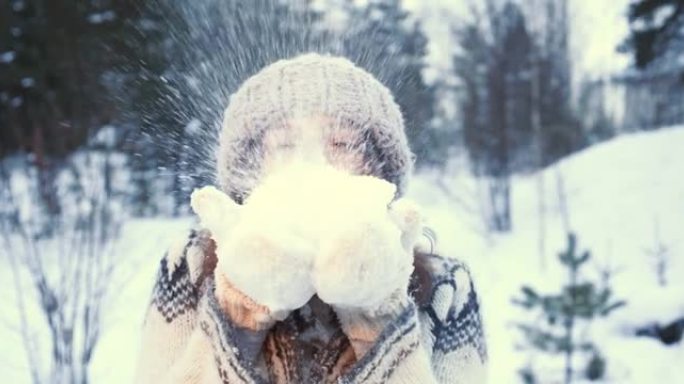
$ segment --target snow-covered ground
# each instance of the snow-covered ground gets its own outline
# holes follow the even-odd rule
[[[485,239],[478,230],[478,221],[463,208],[478,192],[470,186],[470,192],[460,193],[455,189],[473,184],[466,179],[451,183],[459,204],[442,194],[429,192],[431,185],[420,179],[414,195],[427,209],[440,236],[442,248],[446,253],[466,260],[471,266],[482,298],[491,358],[492,383],[514,383],[515,371],[526,362],[527,355],[513,349],[519,333],[511,324],[524,318],[518,309],[511,305],[511,298],[519,292],[521,284],[557,292],[566,275],[558,268],[556,253],[565,247],[566,225],[561,214],[558,190],[564,190],[570,229],[578,234],[580,248],[592,250],[593,262],[587,268],[590,275],[607,268],[615,271],[612,281],[616,297],[627,300],[628,306],[618,310],[606,320],[598,320],[593,332],[597,344],[607,358],[609,382],[632,383],[678,383],[674,370],[684,361],[684,343],[667,348],[653,339],[632,337],[635,328],[656,321],[663,322],[684,316],[684,283],[680,277],[684,270],[684,127],[675,127],[653,132],[623,136],[571,156],[543,172],[546,209],[545,224],[545,256],[542,261],[539,250],[538,175],[517,178],[512,184],[513,230],[511,234]],[[650,250],[656,246],[656,225],[660,241],[668,250],[670,262],[667,287],[659,287]]]
[[[490,352],[492,383],[517,383],[517,371],[527,360],[527,355],[513,349],[519,335],[512,322],[524,319],[524,314],[510,303],[517,293],[523,283],[541,289],[555,290],[563,282],[564,274],[557,266],[555,254],[565,246],[566,224],[578,234],[581,249],[592,249],[593,263],[586,268],[591,275],[606,267],[616,271],[612,280],[616,296],[628,300],[628,306],[617,311],[606,320],[601,320],[591,329],[596,342],[608,360],[608,382],[631,383],[676,383],[675,371],[684,359],[684,342],[667,348],[653,339],[632,337],[635,327],[654,321],[669,321],[684,315],[684,283],[678,277],[684,273],[684,126],[623,136],[572,156],[543,172],[545,205],[545,257],[539,253],[538,175],[515,178],[512,191],[513,231],[505,235],[486,235],[478,211],[478,190],[474,181],[464,172],[451,174],[437,183],[438,174],[421,174],[414,181],[408,194],[421,205],[438,237],[437,250],[446,255],[461,258],[471,266],[482,301]],[[95,383],[125,383],[131,381],[137,353],[141,322],[148,302],[158,261],[171,241],[195,221],[188,218],[180,220],[134,220],[126,225],[117,251],[123,265],[114,300],[110,303],[102,340],[96,351],[91,373]],[[0,377],[14,383],[29,382],[20,342],[12,329],[4,328],[0,330]],[[656,225],[660,242],[669,249],[668,285],[660,288],[648,249],[654,248]],[[559,185],[564,192],[568,214],[565,221],[559,207]],[[5,315],[15,312],[2,310]]]

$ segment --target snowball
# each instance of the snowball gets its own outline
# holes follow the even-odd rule
[[[330,304],[350,306],[373,306],[378,304],[395,290],[405,288],[413,268],[412,251],[416,236],[420,231],[420,222],[416,207],[401,199],[388,208],[395,195],[395,185],[374,177],[353,175],[330,167],[296,163],[266,177],[240,207],[226,195],[211,186],[193,192],[191,207],[199,215],[203,225],[210,230],[216,241],[220,268],[231,282],[249,296],[272,309],[293,309],[302,307],[315,292],[324,301]]]

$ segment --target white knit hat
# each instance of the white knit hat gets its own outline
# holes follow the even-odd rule
[[[412,167],[412,155],[407,142],[402,115],[389,90],[367,72],[357,67],[347,59],[316,54],[307,54],[292,59],[279,61],[268,66],[247,80],[231,97],[224,119],[217,159],[218,182],[221,188],[240,204],[260,181],[264,154],[262,138],[267,130],[286,127],[293,118],[322,116],[352,129],[360,130],[364,141],[363,150],[364,165],[368,173],[396,184],[399,196],[403,193],[408,175]]]

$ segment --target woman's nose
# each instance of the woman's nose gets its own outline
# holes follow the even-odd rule
[[[297,129],[300,140],[297,153],[299,159],[309,163],[318,164],[323,164],[326,160],[325,153],[324,136],[323,134],[324,130],[322,126],[323,122],[319,119],[306,118],[308,119],[299,119],[292,122]]]
[[[317,145],[312,143],[312,145],[303,146],[299,158],[304,162],[309,163],[313,165],[321,165],[327,162],[327,160],[323,152],[323,145]]]

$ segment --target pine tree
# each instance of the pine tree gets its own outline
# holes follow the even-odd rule
[[[111,68],[119,64],[112,50],[116,48],[110,43],[136,11],[130,0],[116,1],[67,0],[61,1],[39,0],[34,1],[7,0],[0,2],[0,128],[0,156],[17,152],[30,153],[40,175],[41,201],[52,214],[60,214],[54,178],[71,152],[87,142],[101,126],[114,123],[114,118],[118,112],[109,92]]]
[[[128,117],[129,125],[137,128],[129,137],[130,150],[136,154],[133,177],[136,184],[136,199],[141,214],[161,213],[178,215],[186,212],[189,193],[196,186],[213,182],[216,137],[221,125],[221,118],[230,94],[236,91],[240,84],[263,67],[275,61],[317,49],[321,46],[316,25],[320,15],[310,8],[307,1],[287,2],[276,0],[198,0],[191,3],[168,0],[148,0],[141,6],[144,12],[135,29],[140,32],[125,41],[133,57],[138,58],[138,63],[130,66],[127,75],[135,92],[122,98],[132,112]],[[171,207],[144,208],[148,204],[157,204],[166,196],[172,196]]]
[[[626,114],[622,120],[629,122],[632,129],[656,129],[660,127],[680,124],[684,122],[684,0],[635,0],[630,3],[627,14],[630,25],[630,34],[619,48],[624,53],[629,53],[633,57],[635,66],[639,71],[635,73],[628,73],[621,81],[625,86]]]
[[[631,24],[631,34],[624,47],[633,50],[637,67],[643,68],[660,58],[671,58],[673,65],[677,60],[677,56],[684,56],[684,0],[640,0],[630,3],[628,17]]]
[[[474,7],[472,17],[454,31],[460,50],[454,58],[454,71],[462,86],[460,105],[465,145],[475,174],[487,181],[489,214],[487,220],[491,230],[506,231],[511,229],[510,178],[513,174],[542,168],[583,147],[587,141],[571,106],[571,86],[567,7],[567,0],[540,0],[541,6],[535,7],[529,2],[501,1],[488,1],[480,8]],[[535,24],[545,25],[543,30],[534,29]],[[542,18],[544,23],[534,23]]]
[[[529,153],[532,132],[530,97],[529,67],[532,44],[523,13],[517,4],[507,1],[501,8],[490,7],[485,22],[475,20],[458,31],[457,37],[463,50],[454,59],[454,68],[463,85],[464,93],[462,101],[464,139],[475,175],[487,178],[490,210],[488,222],[491,229],[497,231],[507,231],[511,229],[510,189],[510,176],[522,168]]]
[[[576,372],[574,358],[580,353],[587,361],[584,377],[594,380],[600,378],[605,370],[605,360],[594,343],[579,336],[578,327],[588,326],[597,318],[607,316],[615,310],[625,305],[626,301],[614,299],[612,290],[607,286],[600,287],[594,282],[584,278],[581,273],[583,268],[591,258],[590,251],[578,252],[576,235],[568,234],[567,249],[559,254],[559,261],[567,272],[567,280],[558,293],[543,294],[528,286],[524,286],[521,290],[522,297],[514,300],[514,304],[541,316],[541,322],[532,324],[520,324],[519,328],[523,335],[527,348],[546,354],[564,356],[564,383],[571,383]],[[537,380],[532,368],[528,367],[520,372],[525,382],[533,383]]]
[[[446,160],[446,153],[449,143],[455,143],[455,138],[450,140],[445,133],[432,126],[435,90],[424,81],[423,74],[428,41],[419,22],[411,19],[408,12],[402,8],[400,0],[371,0],[367,5],[360,7],[348,2],[345,9],[348,14],[348,25],[343,37],[342,54],[373,74],[391,90],[404,115],[409,144],[416,155],[416,165],[442,165]]]

